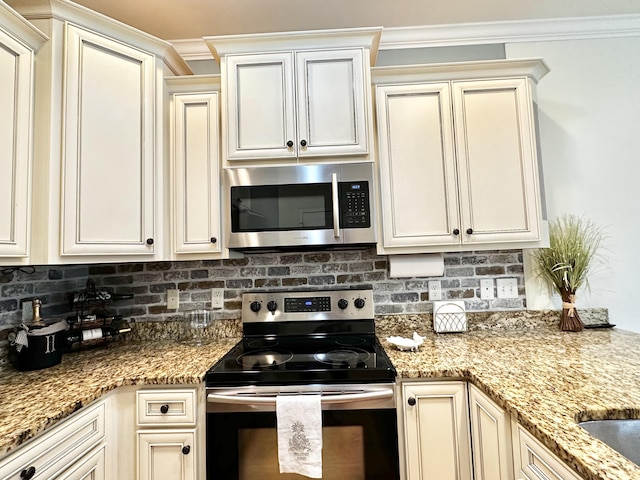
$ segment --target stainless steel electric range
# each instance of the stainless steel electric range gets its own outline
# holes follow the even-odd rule
[[[333,290],[256,293],[244,293],[242,311],[243,339],[206,373],[207,409],[207,479],[242,479],[259,478],[263,480],[282,478],[278,471],[275,404],[277,395],[320,394],[323,414],[323,464],[342,467],[323,469],[323,479],[399,479],[397,421],[395,402],[395,370],[375,335],[373,296],[372,290]]]

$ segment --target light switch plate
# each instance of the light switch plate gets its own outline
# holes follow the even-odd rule
[[[497,286],[497,298],[518,298],[518,287],[516,278],[502,278],[496,280]]]
[[[495,298],[494,289],[494,283],[493,279],[481,279],[480,282],[480,298],[486,300]]]
[[[179,290],[177,289],[167,289],[167,309],[170,310],[177,310],[179,307]]]
[[[22,321],[24,322],[28,322],[32,320],[33,316],[33,302],[31,301],[26,301],[22,303]]]

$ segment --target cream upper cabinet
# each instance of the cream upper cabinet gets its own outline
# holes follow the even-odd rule
[[[30,235],[32,157],[33,148],[34,68],[35,53],[47,39],[46,37],[5,4],[0,1],[0,106],[0,173],[0,255],[0,261],[4,261],[3,257],[13,258],[17,261],[26,261],[29,255]]]
[[[35,137],[33,178],[32,263],[80,263],[161,259],[165,253],[163,249],[164,215],[162,189],[164,170],[164,76],[191,73],[170,44],[72,3],[58,0],[35,0],[28,2],[9,0],[18,12],[48,36],[50,40],[37,54],[34,133]]]
[[[406,464],[406,480],[436,479],[441,480],[472,480],[472,472],[469,416],[468,412],[466,382],[449,381],[445,382],[406,382],[402,384],[402,393],[404,428],[404,445]]]
[[[223,254],[221,228],[221,196],[219,131],[219,98],[220,80],[219,76],[203,76],[168,77],[167,82],[170,99],[170,151],[169,188],[169,203],[171,207],[171,258],[178,259],[188,258],[192,254],[202,258],[204,253],[218,258]]]
[[[513,460],[510,421],[509,415],[474,385],[469,384],[469,401],[473,458],[475,480],[508,480],[513,479]]]
[[[381,30],[377,28],[356,29],[204,38],[221,63],[222,81],[222,147],[224,166],[243,166],[248,164],[269,162],[273,164],[309,161],[322,161],[323,157],[345,156],[357,160],[369,158],[372,149],[370,80],[369,69],[375,58]]]
[[[375,84],[378,128],[381,231],[382,240],[378,245],[379,253],[414,253],[502,248],[521,248],[539,246],[545,240],[546,224],[542,186],[540,181],[535,118],[535,84],[548,70],[541,60],[462,63],[446,65],[374,68],[373,79]]]
[[[66,25],[66,64],[65,81],[62,219],[62,255],[129,254],[154,255],[157,237],[154,221],[154,180],[156,176],[155,119],[155,61],[154,56],[104,36],[73,25]]]

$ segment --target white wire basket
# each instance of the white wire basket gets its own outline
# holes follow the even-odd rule
[[[467,324],[465,306],[464,301],[435,301],[433,308],[433,321],[434,331],[437,333],[462,332],[467,331]]]

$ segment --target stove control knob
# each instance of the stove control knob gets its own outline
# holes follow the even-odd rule
[[[260,302],[256,301],[252,301],[254,302],[251,302],[250,307],[251,311],[256,312],[256,313],[260,311],[261,307],[261,306]]]
[[[354,302],[354,306],[359,309],[360,309],[364,308],[365,304],[365,300],[361,298],[357,298]]]
[[[345,299],[340,299],[337,304],[339,308],[343,310],[347,308],[348,306],[348,301]]]
[[[271,312],[273,313],[274,312],[277,310],[278,306],[276,301],[275,301],[272,300],[267,303],[267,309]]]

